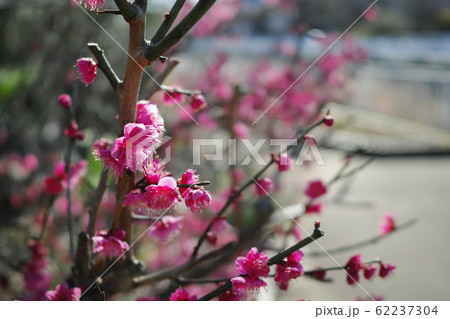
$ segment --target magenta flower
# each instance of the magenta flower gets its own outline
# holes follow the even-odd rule
[[[92,11],[96,10],[102,7],[104,3],[104,0],[76,0],[74,0],[80,4],[82,4],[84,2],[84,7],[88,8]]]
[[[280,172],[286,171],[290,169],[292,165],[292,161],[290,157],[286,154],[282,154],[278,157],[275,157],[274,159],[278,166],[279,173]]]
[[[60,285],[57,285],[56,290],[52,291],[47,291],[45,295],[50,301],[77,301],[81,296],[81,289],[77,287],[71,288],[70,289],[67,283],[64,283]]]
[[[353,285],[359,282],[359,271],[363,269],[363,264],[361,260],[361,255],[356,255],[351,257],[347,263],[345,268],[347,272],[347,282],[349,285]]]
[[[396,266],[389,264],[385,264],[381,262],[380,265],[379,272],[379,276],[382,278],[384,278],[388,276],[392,271],[396,269]]]
[[[207,106],[206,100],[202,94],[193,94],[191,97],[191,99],[190,104],[193,111],[196,112],[200,111],[202,109]]]
[[[174,292],[173,292],[169,298],[172,301],[196,301],[197,299],[197,297],[195,296],[191,296],[187,290],[183,288],[179,288]]]
[[[265,277],[267,278],[270,270],[269,266],[267,264],[268,256],[263,253],[259,252],[257,248],[253,247],[249,252],[246,257],[238,257],[236,260],[236,267],[240,274],[244,275],[248,275],[250,278]]]
[[[107,140],[108,139],[101,138],[94,143],[93,148],[93,152],[94,156],[97,160],[101,160],[106,168],[109,169],[110,173],[115,177],[116,183],[121,175],[123,171],[123,167],[120,162],[115,159],[111,154],[111,141]]]
[[[167,174],[164,170],[164,164],[157,159],[155,158],[147,161],[148,162],[143,167],[144,174],[146,181],[150,184],[158,184],[161,178],[165,177]]]
[[[296,279],[304,273],[303,266],[299,263],[303,256],[303,251],[296,251],[288,256],[286,260],[281,264],[277,264],[276,271],[276,275],[274,279],[282,290],[287,290],[289,283],[290,279]]]
[[[72,106],[72,101],[70,95],[66,94],[60,94],[58,98],[58,102],[62,107],[66,108],[70,108],[71,104]]]
[[[392,214],[388,213],[385,213],[382,217],[378,230],[378,233],[381,235],[385,235],[391,232],[395,229],[395,222]]]
[[[237,291],[233,289],[229,289],[224,293],[220,295],[218,300],[221,301],[239,301],[243,300],[243,295],[236,292]],[[239,277],[238,277],[236,278],[241,278]]]
[[[330,73],[335,70],[342,66],[345,61],[344,60],[341,56],[334,54],[327,54],[317,63],[317,67],[323,72],[326,73]]]
[[[164,130],[164,120],[160,115],[157,106],[145,100],[142,100],[137,103],[136,112],[136,122],[144,125],[153,127],[158,133],[162,133]]]
[[[328,115],[326,115],[323,120],[323,122],[326,126],[330,127],[333,126],[334,122],[334,120],[332,116]]]
[[[78,71],[82,78],[86,86],[87,86],[93,83],[97,74],[98,65],[96,63],[92,58],[81,58],[77,60],[77,65]]]
[[[47,269],[48,265],[46,258],[48,254],[48,250],[41,242],[33,240],[29,240],[28,246],[31,252],[31,259],[25,263],[23,270],[24,274],[25,285],[28,295],[26,299],[29,300],[46,300],[45,293],[49,288],[51,281],[51,277]]]
[[[102,230],[98,232],[96,236],[92,237],[92,241],[96,244],[93,250],[93,254],[98,252],[101,257],[105,258],[112,258],[122,256],[123,253],[129,249],[129,245],[122,239],[125,239],[125,230],[117,229],[113,231]]]
[[[322,203],[317,203],[315,204],[310,204],[306,205],[305,210],[305,214],[320,213],[321,213],[322,209]]]
[[[364,278],[368,280],[370,280],[376,272],[377,269],[375,265],[371,264],[367,264],[369,265],[364,265],[363,270]]]
[[[171,177],[163,177],[158,183],[158,185],[150,185],[145,188],[146,193],[144,193],[145,197],[148,207],[154,210],[162,210],[169,209],[173,205],[181,201],[176,191],[177,187],[176,181]]]
[[[303,257],[303,253],[300,249],[288,256],[286,261],[282,264],[277,264],[277,273],[275,277],[275,282],[277,282],[280,289],[285,290],[288,288],[290,280],[300,277],[304,272],[302,265],[301,266],[300,261]]]
[[[135,189],[130,192],[131,193],[126,194],[124,200],[122,204],[124,206],[129,206],[132,211],[133,212],[139,215],[145,215],[150,212],[145,194],[141,193],[141,189]]]
[[[203,208],[208,208],[211,202],[211,198],[210,193],[202,188],[197,188],[199,189],[192,190],[188,190],[188,194],[185,198],[185,203],[188,208],[194,213],[200,212]]]
[[[137,169],[142,170],[143,164],[152,154],[154,150],[153,146],[158,140],[158,133],[155,128],[143,124],[129,123],[124,126],[124,136],[116,139],[111,150],[112,157],[114,158],[126,168],[130,170],[135,174]]]
[[[167,241],[170,236],[176,234],[181,228],[181,223],[182,217],[164,216],[159,220],[151,227],[149,231],[149,235],[158,239],[162,242]]]
[[[266,196],[271,193],[274,187],[272,180],[269,178],[267,177],[256,181],[258,182],[255,185],[256,193],[260,196]]]
[[[66,136],[67,136],[73,139],[84,140],[85,136],[84,132],[78,130],[78,125],[73,119],[69,124],[64,132]]]
[[[253,293],[258,291],[260,287],[264,287],[268,284],[258,277],[263,277],[267,278],[271,269],[267,266],[268,256],[262,253],[258,252],[257,248],[253,247],[250,251],[246,257],[238,257],[236,260],[236,267],[239,273],[247,276],[241,277],[243,276],[232,278],[231,280],[233,288],[237,293],[242,294],[247,292],[251,292]]]
[[[249,137],[249,132],[246,124],[240,121],[237,122],[233,124],[233,132],[237,138],[241,139],[245,139]]]
[[[315,199],[321,196],[327,192],[327,188],[326,187],[321,181],[318,180],[314,181],[310,181],[304,193],[312,199]]]
[[[191,169],[189,169],[182,175],[181,179],[179,179],[178,183],[184,185],[192,185],[197,183],[198,181],[198,177],[199,176],[195,175],[195,171]],[[179,191],[182,197],[185,198],[189,195],[189,192],[185,192],[192,189],[189,187],[179,187]]]
[[[233,289],[238,295],[242,295],[248,293],[257,293],[261,287],[266,287],[267,283],[261,279],[257,278],[243,277],[235,277],[231,279]]]
[[[319,270],[314,272],[313,271],[312,276],[315,278],[319,280],[324,280],[326,276],[327,272],[324,270]]]
[[[266,262],[270,259],[266,254],[260,253],[256,247],[253,247],[247,255],[247,257],[238,257],[236,260],[236,268],[241,275],[247,275],[243,277],[236,277],[231,279],[231,281],[233,288],[238,294],[242,294],[247,292],[251,292],[253,293],[258,292],[259,288],[267,286],[266,282],[258,277],[263,277],[268,278],[270,269]]]
[[[163,97],[163,101],[167,104],[169,105],[178,104],[181,102],[183,95],[183,94],[176,91],[179,88],[169,88],[167,89],[166,89],[164,94]]]

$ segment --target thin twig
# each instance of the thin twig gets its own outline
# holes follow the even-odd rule
[[[132,5],[126,0],[114,0],[118,8],[127,22],[135,18],[137,12],[136,8]]]
[[[179,60],[174,59],[170,59],[167,64],[167,66],[161,74],[157,76],[155,80],[148,91],[147,100],[151,99],[154,93],[161,89],[161,85],[174,69],[179,63]]]
[[[304,275],[311,275],[318,272],[326,271],[345,270],[346,270],[347,266],[348,265],[338,265],[340,266],[336,266],[324,268],[319,268],[307,271],[304,272]],[[381,263],[381,260],[377,258],[375,259],[363,262],[363,264],[377,264]]]
[[[148,46],[145,53],[146,57],[150,63],[156,60],[167,51],[183,38],[186,33],[200,20],[216,1],[217,0],[204,0],[196,2],[197,3],[188,14],[184,17],[182,21],[175,26],[162,40],[157,43],[153,45]]]
[[[269,266],[283,262],[283,259],[290,255],[294,252],[311,243],[317,239],[321,238],[324,234],[322,230],[320,230],[318,226],[316,226],[313,233],[310,237],[306,238],[289,248],[281,252],[270,258],[267,264]],[[232,288],[232,283],[230,279],[226,283],[199,299],[201,301],[205,301],[210,300],[222,294],[228,290]]]
[[[50,209],[54,202],[55,198],[55,196],[53,195],[51,195],[48,200],[45,210],[44,214],[44,218],[43,218],[41,231],[37,240],[40,241],[42,240],[45,233],[46,228]]]
[[[99,10],[98,9],[97,14],[107,14],[122,15],[122,12],[119,10],[113,10],[105,9],[103,10]]]
[[[95,233],[95,227],[97,218],[97,214],[103,197],[106,190],[106,184],[108,177],[108,170],[103,170],[101,174],[100,179],[95,192],[92,198],[92,201],[89,210],[89,221],[87,229],[87,232],[92,239]]]
[[[99,47],[97,43],[88,43],[88,47],[89,49],[96,59],[98,63],[98,66],[106,76],[114,90],[117,94],[117,88],[119,84],[121,82],[109,63],[104,54],[104,51]]]
[[[202,256],[189,261],[179,266],[162,270],[158,272],[140,276],[133,279],[133,284],[135,287],[144,285],[148,285],[167,279],[175,279],[179,274],[183,272],[191,269],[195,266],[201,263],[214,258],[218,257],[227,253],[232,250],[237,246],[237,242],[232,242],[219,249],[210,252]]]
[[[68,204],[67,208],[68,220],[69,241],[71,261],[73,265],[75,261],[74,241],[73,236],[73,218],[71,208],[71,191],[70,187],[71,171],[71,159],[73,146],[75,142],[74,138],[70,138],[69,141],[68,146],[65,163],[66,167],[65,167],[67,178],[67,186],[66,193]]]
[[[239,197],[242,192],[250,186],[256,182],[259,178],[275,161],[273,156],[270,161],[245,184],[238,190],[229,196],[227,201],[220,211],[216,214],[215,218],[219,217],[224,214],[228,207]],[[209,231],[211,231],[215,219],[213,219],[202,234],[197,243],[191,256],[191,259],[195,258],[198,254],[199,250],[201,246],[205,240]],[[323,123],[323,119],[322,119],[316,123],[308,128],[301,132],[297,138],[297,144],[297,146],[300,142],[302,146],[305,141],[304,136],[315,128]],[[296,145],[288,145],[285,150],[280,152],[279,155],[288,152],[292,147]]]
[[[176,0],[176,1],[171,9],[169,13],[165,13],[164,17],[164,21],[161,24],[154,36],[152,37],[151,42],[155,44],[162,40],[166,35],[179,13],[185,3],[186,0]]]
[[[308,256],[315,257],[321,256],[327,254],[333,255],[339,253],[357,248],[363,247],[372,244],[374,244],[383,239],[399,231],[411,226],[416,223],[416,219],[413,219],[399,226],[397,226],[390,232],[384,235],[378,235],[363,241],[348,245],[332,249],[327,249],[327,252],[319,251],[312,252],[307,254]]]

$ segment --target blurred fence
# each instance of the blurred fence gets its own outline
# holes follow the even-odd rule
[[[450,65],[426,63],[415,63],[392,61],[374,60],[357,71],[356,76],[353,106],[367,109],[444,128],[450,130]]]

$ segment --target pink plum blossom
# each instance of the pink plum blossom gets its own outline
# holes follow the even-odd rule
[[[385,235],[391,232],[395,229],[395,222],[392,214],[388,213],[386,213],[383,215],[378,228],[378,233],[381,235]]]
[[[271,193],[274,187],[273,183],[271,179],[267,177],[264,178],[256,181],[255,185],[256,193],[260,196],[266,196]]]
[[[77,3],[82,4],[84,1],[84,7],[88,8],[92,11],[97,10],[103,6],[104,2],[104,0],[75,0]]]
[[[190,103],[191,107],[194,112],[197,112],[204,108],[207,104],[205,99],[203,95],[201,94],[193,94],[191,97]]]
[[[77,64],[78,72],[81,76],[81,77],[85,84],[87,86],[93,83],[97,74],[98,65],[96,63],[92,58],[81,58],[77,60]]]
[[[129,249],[129,245],[124,241],[125,237],[125,230],[117,229],[113,231],[102,230],[98,232],[96,236],[92,237],[92,241],[96,244],[94,250],[93,248],[93,253],[99,253],[100,256],[104,258],[110,258],[119,257],[123,255],[123,253]]]
[[[286,171],[290,169],[292,165],[292,161],[290,157],[286,154],[281,154],[277,157],[274,157],[274,160],[276,164],[277,162],[279,172],[281,172]]]
[[[157,185],[150,185],[145,188],[146,193],[144,193],[146,202],[149,208],[156,210],[163,210],[171,208],[175,204],[181,201],[176,191],[177,185],[176,181],[171,177],[164,177],[159,181]]]
[[[356,255],[351,257],[347,263],[345,268],[347,272],[347,281],[349,285],[353,285],[359,282],[359,271],[363,269],[363,264],[361,260],[361,255]]]
[[[25,263],[24,268],[23,267],[24,273],[25,287],[28,293],[27,300],[46,300],[45,293],[48,289],[50,285],[51,281],[51,277],[48,271],[48,262],[46,258],[48,254],[48,250],[41,241],[29,240],[28,247],[31,252],[31,259]]]
[[[188,195],[185,198],[185,203],[188,208],[194,213],[200,212],[203,208],[208,208],[211,202],[211,197],[210,193],[202,188],[198,188],[198,189],[188,191]]]
[[[236,291],[241,293],[249,291],[250,292],[256,292],[261,287],[267,286],[267,284],[261,279],[258,277],[263,277],[267,278],[269,274],[270,270],[269,266],[267,264],[268,260],[268,256],[263,253],[259,252],[255,246],[249,252],[246,257],[238,257],[236,260],[236,268],[241,275],[247,275],[244,277],[236,277],[231,279],[233,287]]]
[[[181,101],[183,97],[183,94],[178,92],[177,93],[178,88],[173,87],[165,90],[165,92],[163,96],[163,101],[168,105],[179,104]]]
[[[77,301],[81,296],[81,289],[77,287],[71,288],[70,289],[67,283],[62,283],[64,284],[57,285],[56,289],[53,291],[47,291],[45,295],[50,301]]]
[[[158,141],[158,131],[152,127],[143,124],[129,123],[124,126],[124,136],[116,139],[112,147],[111,152],[112,157],[118,161],[122,165],[134,173],[138,170],[142,170],[143,164],[152,154],[154,151],[153,145]]]
[[[289,282],[291,279],[295,279],[301,276],[304,272],[303,268],[300,262],[303,256],[303,251],[296,251],[288,256],[286,260],[281,264],[277,264],[276,271],[276,275],[274,279],[279,285],[280,289],[285,290],[288,288]]]
[[[328,115],[327,115],[323,118],[323,122],[326,126],[330,127],[333,126],[334,122],[334,120],[332,116]]]
[[[305,214],[320,213],[322,210],[323,204],[321,203],[313,203],[306,205],[305,210]]]
[[[183,288],[179,288],[174,292],[173,292],[169,298],[172,301],[196,301],[197,299],[197,297],[195,296],[191,296],[187,290]]]
[[[149,235],[158,239],[159,241],[164,242],[168,240],[169,236],[176,234],[181,228],[181,223],[182,217],[164,216],[159,220],[151,227],[149,231]]]
[[[376,272],[377,269],[375,265],[371,264],[367,264],[369,265],[364,265],[363,270],[364,278],[368,280],[370,280]]]
[[[191,169],[189,169],[182,175],[181,179],[179,179],[178,183],[182,185],[192,185],[197,183],[198,181],[198,177],[199,176],[195,175],[195,171]],[[189,195],[189,192],[186,192],[192,189],[189,187],[179,187],[179,191],[182,197],[185,198]]]
[[[70,108],[71,104],[72,106],[72,101],[70,95],[66,94],[60,94],[58,98],[58,102],[62,107],[66,108]]]
[[[86,135],[82,132],[78,130],[78,124],[73,120],[72,120],[67,127],[65,131],[64,130],[65,135],[73,139],[84,140],[85,136]]]
[[[305,190],[305,194],[311,198],[311,199],[315,199],[321,196],[327,192],[327,189],[325,185],[319,180],[315,180],[308,183],[307,187]]]
[[[379,275],[382,279],[383,278],[387,277],[390,273],[398,267],[395,266],[390,264],[386,264],[381,262],[379,266]]]
[[[237,122],[233,124],[233,132],[236,137],[240,139],[245,139],[249,137],[249,132],[246,124],[240,121]]]
[[[164,130],[164,121],[160,114],[156,105],[149,102],[150,101],[142,100],[137,103],[136,112],[136,122],[144,125],[153,127],[158,133],[162,133]]]
[[[114,177],[117,182],[123,171],[123,167],[119,161],[112,157],[111,148],[112,142],[104,138],[101,138],[94,143],[93,148],[93,153],[95,158],[102,161],[104,165]]]

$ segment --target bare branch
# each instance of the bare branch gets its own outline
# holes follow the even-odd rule
[[[152,43],[157,43],[162,40],[169,30],[179,13],[185,3],[186,0],[176,0],[175,4],[174,4],[169,13],[164,14],[164,20],[151,40]]]
[[[97,43],[88,43],[88,47],[91,52],[97,60],[99,69],[104,73],[117,95],[117,87],[121,82],[109,63],[104,54],[104,51],[99,47]]]
[[[161,85],[164,81],[170,74],[177,65],[178,65],[179,61],[175,59],[170,59],[166,68],[160,75],[156,77],[154,82],[150,88],[148,94],[147,100],[149,100],[152,98],[153,94],[160,90],[161,86]]]
[[[136,11],[137,11],[135,7],[132,5],[126,0],[114,0],[115,3],[125,19],[127,21],[134,19],[137,13]]]
[[[170,31],[162,40],[155,44],[149,46],[146,51],[145,55],[150,63],[156,60],[186,35],[187,32],[197,23],[216,1],[217,0],[200,0],[194,7],[179,24]]]

